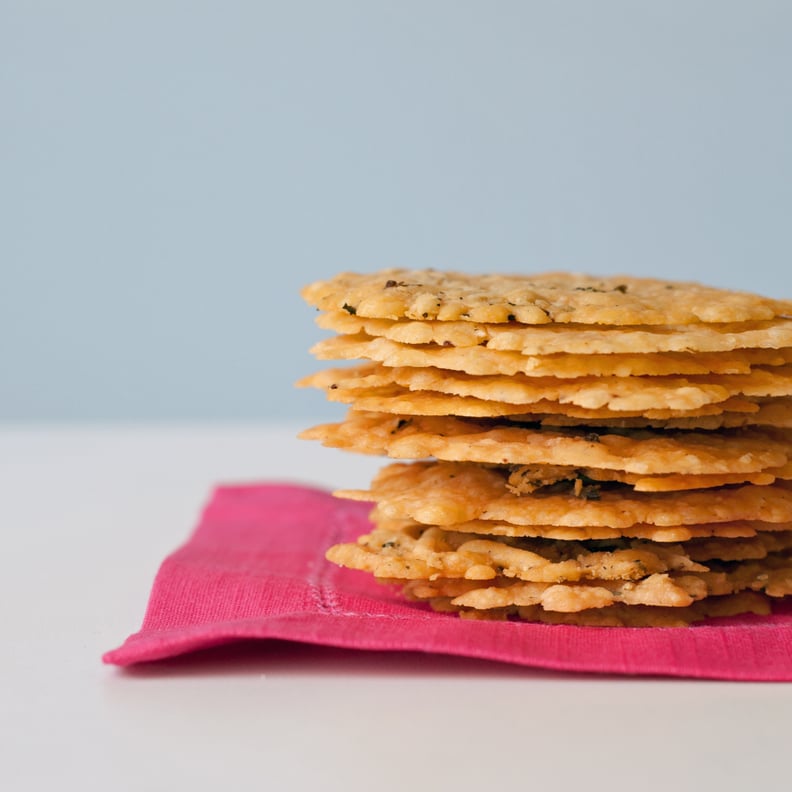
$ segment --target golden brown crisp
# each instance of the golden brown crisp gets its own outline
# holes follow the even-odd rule
[[[626,276],[606,277],[556,272],[518,275],[479,275],[431,270],[390,269],[368,274],[342,273],[326,281],[316,281],[301,292],[306,301],[324,311],[344,311],[355,316],[390,319],[416,319],[462,320],[483,323],[515,322],[529,325],[563,323],[618,325],[664,325],[705,323],[769,321],[792,311],[789,303],[749,294],[695,284]]]
[[[509,324],[483,324],[466,321],[445,321],[370,319],[341,311],[320,314],[316,321],[320,327],[336,331],[339,335],[365,335],[385,338],[399,343],[417,345],[432,344],[459,347],[483,346],[491,350],[515,351],[524,355],[571,354],[591,354],[681,352],[718,352],[754,348],[780,348],[792,346],[792,320],[782,317],[766,322],[704,324],[608,327],[572,324],[546,324],[535,326]]]
[[[707,571],[707,567],[692,560],[681,545],[660,545],[622,539],[605,550],[578,542],[550,542],[539,539],[508,540],[474,537],[430,526],[421,532],[378,528],[353,543],[335,545],[327,553],[328,559],[342,566],[372,572],[376,577],[392,579],[418,579],[461,578],[471,580],[491,580],[498,577],[515,578],[523,581],[552,583],[591,580],[637,580],[655,573],[671,571]]]
[[[792,529],[792,522],[771,523],[749,520],[743,520],[687,525],[658,526],[641,523],[619,528],[608,526],[563,526],[541,525],[517,525],[503,521],[491,520],[472,520],[447,526],[450,530],[488,536],[519,538],[532,537],[563,541],[618,540],[625,538],[642,539],[657,543],[677,543],[713,537],[731,540],[740,540],[777,532],[784,533]],[[385,528],[396,526],[409,530],[411,526],[427,527],[408,519],[393,519],[384,517],[376,507],[372,512],[372,518],[376,525]]]
[[[448,526],[473,520],[488,520],[521,525],[552,525],[576,527],[600,526],[623,528],[643,523],[659,526],[671,526],[751,520],[773,523],[792,522],[792,488],[783,484],[761,486],[751,485],[679,492],[646,493],[634,491],[627,487],[600,488],[581,497],[572,492],[547,494],[515,495],[507,490],[507,470],[468,463],[419,462],[391,464],[379,471],[369,490],[341,490],[336,493],[341,497],[378,503],[378,514],[388,519],[410,519],[427,525]]]
[[[557,403],[562,410],[568,405],[594,411],[640,413],[661,410],[671,411],[671,417],[684,417],[694,411],[740,396],[754,398],[792,396],[792,365],[776,369],[756,369],[749,375],[709,375],[697,377],[582,377],[571,379],[517,375],[472,375],[433,368],[387,367],[375,364],[364,364],[356,367],[328,369],[305,378],[297,385],[324,388],[330,399],[351,403],[359,409],[370,411],[373,399],[395,402],[436,404],[446,412],[430,414],[461,414],[453,409],[457,398],[460,404],[477,404],[482,401],[492,404],[496,414],[517,414],[537,411],[536,404]],[[413,412],[395,409],[382,411]]]
[[[486,610],[475,610],[453,605],[450,597],[439,597],[428,600],[433,609],[442,612],[456,612],[462,618],[485,619],[493,618],[503,620],[512,617],[525,621],[592,627],[639,627],[672,628],[687,627],[691,624],[702,620],[729,617],[744,614],[769,615],[771,610],[768,598],[756,592],[744,591],[737,594],[715,597],[711,596],[685,607],[672,608],[655,606],[614,604],[607,607],[570,613],[547,611],[537,605]]]
[[[405,594],[416,599],[432,599],[436,597],[452,597],[451,605],[485,610],[513,606],[521,607],[539,605],[545,610],[569,613],[606,607],[617,603],[669,607],[685,607],[708,596],[708,585],[702,578],[710,573],[688,573],[676,576],[666,573],[656,573],[637,581],[616,581],[594,580],[577,583],[554,583],[516,582],[505,579],[485,582],[447,579],[432,581],[410,581],[405,584]],[[727,583],[718,582],[719,588],[735,588]]]
[[[547,411],[543,414],[527,414],[519,417],[525,422],[534,420],[545,427],[574,427],[587,426],[598,429],[634,429],[655,428],[669,430],[696,430],[711,431],[754,426],[787,429],[792,428],[792,401],[787,396],[777,399],[758,400],[754,402],[732,399],[717,405],[710,405],[686,415],[673,415],[666,411],[646,411],[641,416],[625,413],[620,417],[600,413],[578,413],[576,408],[567,409],[565,414]],[[506,416],[506,420],[518,420],[517,416]]]
[[[310,350],[316,358],[322,360],[366,359],[379,362],[388,367],[432,367],[478,375],[513,375],[521,373],[533,377],[575,378],[589,376],[610,376],[614,377],[724,374],[748,374],[755,366],[776,366],[789,363],[792,350],[755,349],[726,352],[700,353],[673,352],[650,354],[633,353],[568,355],[564,354],[529,356],[517,352],[492,350],[481,347],[456,348],[432,345],[410,346],[385,339],[358,335],[333,337],[319,342]]]
[[[435,458],[447,461],[465,461],[495,464],[543,464],[618,470],[645,475],[674,473],[704,475],[756,472],[785,465],[792,456],[792,446],[786,433],[750,429],[734,430],[715,433],[700,432],[635,430],[628,433],[592,432],[585,429],[543,429],[448,417],[425,417],[397,416],[352,411],[343,423],[317,426],[302,433],[303,438],[320,440],[326,445],[372,454],[383,454],[400,459],[420,459]]]
[[[480,609],[533,606],[538,605],[548,611],[571,612],[607,607],[616,603],[668,607],[685,607],[706,598],[733,594],[745,590],[762,592],[771,597],[783,597],[792,593],[792,561],[783,554],[773,554],[760,561],[722,563],[720,571],[669,573],[655,573],[639,580],[615,581],[594,579],[575,583],[538,583],[498,578],[488,581],[442,578],[435,580],[413,580],[405,583],[404,592],[414,599],[432,599],[438,597],[451,597],[451,605]]]

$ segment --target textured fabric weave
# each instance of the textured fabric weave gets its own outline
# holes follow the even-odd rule
[[[780,603],[771,617],[735,617],[688,628],[591,628],[511,622],[470,621],[431,611],[426,605],[404,601],[394,589],[377,584],[368,574],[338,568],[323,559],[328,546],[367,533],[369,505],[336,500],[324,491],[296,486],[266,484],[218,488],[214,493],[191,540],[164,561],[156,577],[141,630],[103,658],[106,663],[125,665],[161,659],[242,639],[274,638],[339,647],[372,650],[413,650],[488,659],[547,669],[615,674],[679,676],[716,679],[792,681],[792,606]]]

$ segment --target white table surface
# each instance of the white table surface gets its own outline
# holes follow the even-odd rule
[[[269,642],[129,673],[100,664],[100,656],[140,626],[151,583],[161,560],[187,537],[212,484],[220,481],[285,480],[348,487],[365,485],[380,460],[360,458],[292,439],[298,427],[237,426],[147,427],[7,427],[0,429],[0,478],[4,570],[0,580],[3,650],[0,654],[0,789],[160,790],[247,789],[295,790],[520,789],[752,790],[792,788],[788,751],[792,726],[792,685],[611,678],[554,674],[490,663],[424,655],[359,653]]]

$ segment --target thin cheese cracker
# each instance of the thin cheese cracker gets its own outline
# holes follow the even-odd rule
[[[370,274],[342,273],[326,281],[316,281],[301,292],[306,301],[323,310],[345,311],[356,316],[392,319],[419,319],[464,320],[488,323],[518,322],[525,324],[569,323],[617,325],[689,324],[703,322],[735,322],[768,321],[792,311],[789,303],[746,293],[713,288],[695,284],[625,276],[607,277],[555,272],[526,275],[478,275],[432,270],[389,269]]]
[[[708,571],[707,567],[691,559],[681,545],[652,545],[646,542],[622,541],[607,549],[593,548],[578,542],[549,542],[541,540],[502,541],[456,533],[435,527],[431,527],[415,535],[410,531],[378,529],[352,543],[336,545],[328,551],[327,558],[339,565],[371,572],[378,577],[393,579],[418,579],[461,578],[473,580],[489,580],[501,577],[537,582],[573,582],[596,579],[611,580],[637,580],[654,573],[672,571]]]
[[[692,412],[687,415],[674,415],[667,411],[646,411],[640,416],[628,413],[618,417],[612,413],[608,415],[602,412],[582,411],[578,408],[566,409],[565,414],[558,411],[520,416],[525,421],[535,421],[545,427],[574,427],[587,426],[598,430],[614,430],[654,428],[668,430],[703,430],[710,431],[754,426],[787,429],[792,427],[792,401],[787,396],[783,398],[750,402],[731,400],[721,403],[722,410],[716,404]],[[518,416],[503,416],[510,420],[516,420]]]
[[[363,453],[382,454],[401,459],[426,459],[432,457],[447,461],[468,461],[493,464],[545,464],[620,470],[645,475],[674,473],[714,475],[722,473],[755,472],[785,465],[792,456],[792,447],[786,434],[751,429],[737,430],[728,433],[632,431],[628,434],[607,431],[599,433],[578,429],[540,429],[447,417],[414,417],[352,412],[343,423],[317,426],[302,433],[303,438],[320,440],[326,445],[350,449]]]
[[[320,314],[316,321],[320,327],[345,335],[363,334],[374,337],[381,337],[404,344],[422,345],[431,344],[459,347],[483,346],[491,350],[515,351],[524,355],[571,354],[591,354],[682,352],[724,352],[738,349],[779,348],[792,347],[792,319],[781,317],[768,322],[644,326],[596,327],[572,324],[548,324],[536,326],[509,324],[484,324],[467,321],[425,321],[370,319],[341,311]]]
[[[490,350],[482,347],[459,348],[428,345],[412,346],[380,338],[357,335],[332,337],[319,342],[310,349],[316,358],[322,360],[336,360],[364,359],[376,361],[390,367],[432,367],[478,375],[511,375],[520,374],[538,377],[574,378],[588,376],[612,376],[616,377],[724,374],[748,374],[753,366],[773,366],[790,362],[790,350],[736,350],[731,352],[696,353],[674,352],[646,355],[638,353],[527,356],[518,352]]]
[[[761,486],[749,485],[667,493],[641,493],[625,487],[601,488],[582,497],[575,495],[573,491],[516,495],[508,490],[506,471],[467,463],[420,462],[390,464],[378,473],[369,490],[339,490],[337,496],[378,503],[378,514],[391,519],[411,519],[429,525],[448,526],[473,520],[494,520],[518,525],[599,526],[623,528],[640,523],[662,526],[691,525],[742,520],[756,520],[773,523],[792,522],[792,488],[781,484]]]
[[[783,554],[773,554],[759,562],[738,562],[721,564],[722,570],[713,572],[654,573],[636,581],[589,580],[573,583],[516,582],[504,577],[486,582],[458,579],[411,581],[405,584],[405,592],[415,598],[452,597],[452,605],[482,609],[539,605],[546,610],[570,613],[593,608],[607,607],[616,603],[668,607],[685,607],[708,596],[723,596],[746,590],[761,591],[772,597],[782,597],[792,593],[792,561]]]
[[[592,411],[605,410],[617,414],[623,412],[642,414],[660,410],[671,411],[671,417],[684,417],[693,411],[739,397],[754,399],[792,395],[792,365],[775,370],[757,369],[749,375],[709,375],[705,377],[583,377],[572,379],[558,379],[550,377],[500,376],[477,376],[431,368],[389,368],[377,365],[365,364],[357,367],[328,369],[302,379],[297,385],[325,388],[329,399],[354,404],[356,408],[371,411],[374,400],[394,403],[394,409],[380,411],[420,414],[462,414],[453,405],[479,405],[484,411],[489,403],[494,414],[517,414],[541,411],[545,404],[556,403],[561,411],[568,405]],[[397,401],[409,404],[411,399],[415,409],[395,409]],[[431,413],[420,411],[432,408]],[[446,409],[443,413],[433,410]]]

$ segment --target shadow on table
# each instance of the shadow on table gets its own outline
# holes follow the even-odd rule
[[[561,679],[581,675],[522,667],[494,661],[428,653],[399,651],[389,652],[352,650],[275,640],[250,640],[193,652],[179,657],[127,667],[117,672],[123,677],[144,679],[172,676],[269,675],[313,675],[317,673],[347,676],[458,676],[533,678]]]

